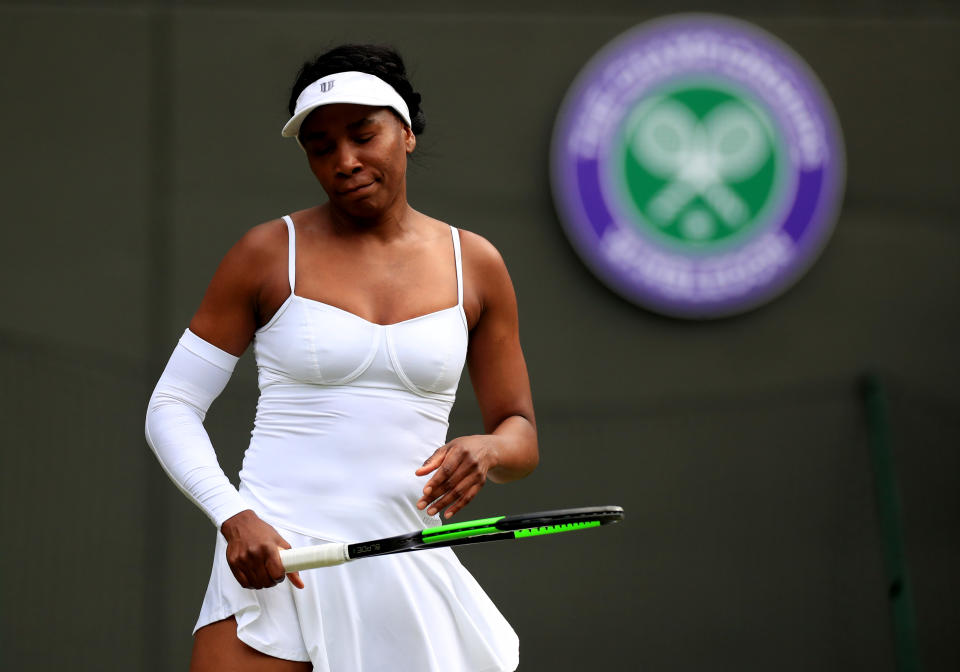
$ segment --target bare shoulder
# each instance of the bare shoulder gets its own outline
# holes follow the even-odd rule
[[[286,269],[288,244],[286,225],[280,218],[259,224],[247,230],[227,252],[220,264],[217,275],[232,285],[245,286],[249,289],[267,282],[277,271]]]
[[[506,265],[500,253],[492,243],[481,235],[463,229],[459,229],[464,264],[469,266],[481,273],[489,272],[506,273]]]
[[[464,306],[471,329],[481,323],[484,315],[499,315],[508,316],[512,322],[516,320],[516,300],[515,291],[502,255],[492,243],[481,235],[461,229],[460,234],[464,274]]]
[[[274,220],[251,228],[227,252],[208,286],[202,301],[190,324],[190,329],[203,339],[237,356],[243,353],[253,336],[260,310],[260,298],[270,283],[272,275],[283,275],[281,254],[285,260],[286,234],[283,220]]]
[[[278,263],[286,263],[287,237],[285,223],[281,220],[273,220],[255,226],[244,233],[231,247],[223,257],[212,280],[210,289],[222,291],[249,291],[263,282],[270,270]]]
[[[248,262],[260,262],[267,261],[281,252],[285,254],[287,247],[287,231],[285,222],[281,219],[276,219],[256,225],[248,230],[228,252],[228,256],[234,256],[241,260]]]
[[[418,222],[421,227],[421,232],[425,238],[434,239],[445,239],[449,242],[450,232],[452,227],[448,223],[430,216],[418,211],[414,210]],[[463,233],[461,229],[461,238]]]

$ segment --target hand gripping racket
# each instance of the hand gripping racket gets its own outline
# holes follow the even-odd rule
[[[620,521],[625,516],[620,506],[604,506],[566,509],[480,519],[434,527],[403,535],[355,543],[334,543],[279,550],[285,572],[337,565],[361,558],[449,546],[532,537],[591,528]]]

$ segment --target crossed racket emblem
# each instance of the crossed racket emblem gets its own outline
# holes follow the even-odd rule
[[[715,215],[731,228],[737,228],[746,222],[751,213],[746,201],[728,184],[748,179],[762,167],[771,150],[766,128],[755,112],[740,102],[730,101],[720,104],[700,120],[686,105],[671,99],[661,99],[644,106],[634,114],[630,126],[630,150],[641,166],[654,176],[666,180],[666,184],[649,199],[647,214],[661,227],[669,226],[699,195],[711,208],[698,207],[684,213],[679,224],[686,238],[701,239],[710,237],[716,229]]]

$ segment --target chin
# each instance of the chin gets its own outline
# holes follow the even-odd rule
[[[341,210],[350,216],[355,218],[366,219],[375,217],[379,215],[383,212],[384,208],[378,204],[365,199],[355,201],[341,202],[338,205]]]

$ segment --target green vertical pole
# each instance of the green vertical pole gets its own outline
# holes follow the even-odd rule
[[[896,666],[897,672],[917,672],[921,671],[917,643],[917,628],[911,587],[906,564],[901,507],[892,455],[887,406],[883,386],[875,375],[867,375],[864,379],[862,388],[867,420],[868,439],[873,471],[885,570],[886,574],[893,629]]]

